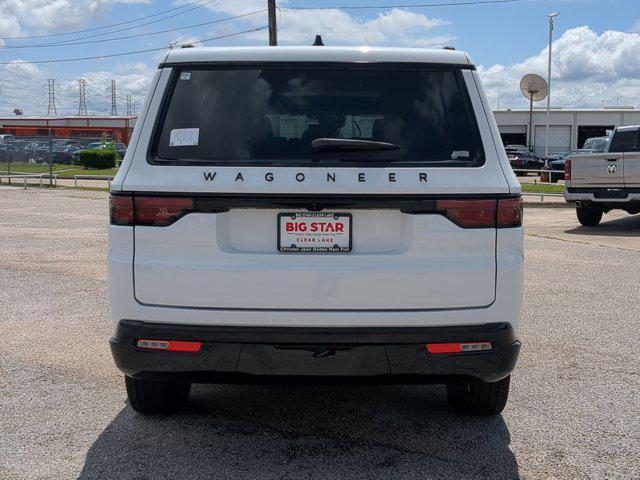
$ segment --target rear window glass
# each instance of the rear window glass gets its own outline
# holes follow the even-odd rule
[[[156,162],[208,164],[269,164],[298,165],[316,161],[352,162],[359,165],[389,162],[429,164],[436,166],[480,166],[484,160],[478,129],[461,72],[454,70],[427,70],[352,68],[279,68],[275,69],[185,69],[178,71],[156,134],[152,153]],[[320,151],[312,152],[311,142],[318,138],[359,140],[356,147],[346,151],[332,146],[334,141]],[[393,143],[393,148],[378,148],[370,142]]]
[[[610,152],[624,152],[637,151],[639,150],[638,139],[638,130],[630,130],[628,131],[620,131],[615,133],[613,137],[611,145],[609,149]]]

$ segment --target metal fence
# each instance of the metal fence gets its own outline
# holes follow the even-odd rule
[[[44,135],[46,136],[36,136],[22,137],[11,139],[7,139],[0,141],[0,163],[40,163],[53,161],[55,162],[59,160],[55,154],[58,147],[65,146],[74,146],[83,147],[91,143],[102,141],[100,137],[74,137],[62,138]],[[69,163],[72,163],[72,157],[69,157]]]
[[[6,179],[8,185],[17,184],[23,186],[24,189],[27,189],[28,181],[34,180],[33,185],[39,185],[39,187],[43,187],[45,178],[47,180],[51,179],[54,187],[58,187],[58,176],[54,174],[55,175],[50,176],[49,174],[0,174],[0,184],[1,186]]]

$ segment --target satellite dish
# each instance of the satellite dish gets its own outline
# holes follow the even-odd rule
[[[546,98],[549,92],[548,85],[544,78],[536,74],[527,74],[520,80],[520,88],[523,95],[530,101],[540,101]]]

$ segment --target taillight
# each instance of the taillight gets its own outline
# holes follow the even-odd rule
[[[133,198],[129,196],[112,196],[110,198],[110,223],[114,225],[134,225],[134,217]]]
[[[475,199],[465,200],[461,199],[439,200],[436,203],[436,211],[445,216],[451,221],[462,228],[503,228],[518,227],[522,225],[522,198],[508,198],[506,199]]]
[[[457,225],[464,228],[488,228],[495,227],[496,200],[492,199],[479,199],[461,200],[456,199],[454,200],[437,200],[436,205],[436,210]]]
[[[509,228],[522,226],[523,214],[523,205],[522,198],[510,198],[506,199],[499,199],[497,208],[496,223],[496,228]]]
[[[117,195],[110,196],[110,223],[116,225],[123,225],[166,226],[171,224],[190,211],[194,210],[194,201],[192,198],[180,197],[137,197]]]
[[[571,160],[569,159],[568,158],[565,162],[565,169],[564,167],[565,175],[565,181],[571,180]]]
[[[178,197],[137,197],[134,199],[135,207],[135,225],[160,226],[165,226],[169,225],[194,208],[194,202],[192,198]]]

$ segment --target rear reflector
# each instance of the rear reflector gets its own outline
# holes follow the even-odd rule
[[[431,354],[446,354],[463,353],[492,350],[492,346],[490,342],[458,342],[454,343],[434,343],[426,344],[427,351]]]
[[[136,343],[137,348],[178,352],[185,352],[194,353],[199,352],[202,345],[202,342],[166,340],[146,339],[139,339]]]

